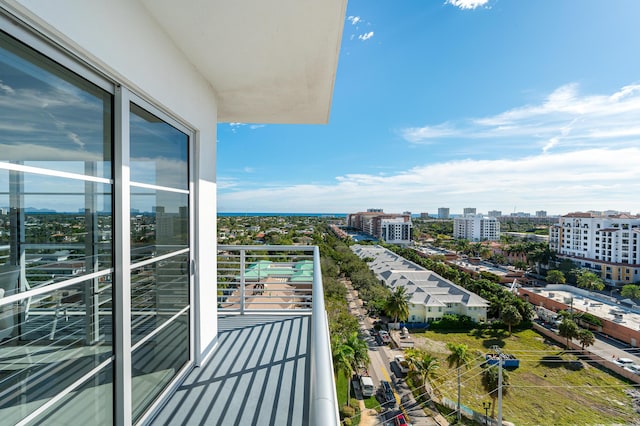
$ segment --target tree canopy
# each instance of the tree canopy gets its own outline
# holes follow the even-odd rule
[[[547,273],[546,277],[546,281],[549,283],[561,284],[565,284],[566,280],[565,276],[563,272],[559,270],[549,270]]]
[[[397,286],[393,292],[388,296],[385,308],[387,315],[395,320],[392,322],[407,321],[409,314],[409,308],[408,301],[410,296],[406,292],[406,288],[402,286]]]
[[[591,291],[596,290],[600,291],[604,289],[604,284],[601,278],[592,272],[581,268],[577,275],[577,283],[578,287],[586,289]]]
[[[502,310],[501,315],[501,319],[508,327],[509,333],[511,333],[512,326],[517,326],[522,321],[522,317],[516,307],[512,305],[506,305]]]

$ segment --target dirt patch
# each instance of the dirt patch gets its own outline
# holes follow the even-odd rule
[[[424,349],[433,354],[449,354],[450,352],[447,348],[445,342],[438,341],[434,340],[421,336],[414,336],[413,339],[415,343],[415,347],[420,349]]]

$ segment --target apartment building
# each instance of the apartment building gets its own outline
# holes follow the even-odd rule
[[[402,214],[391,214],[378,210],[369,209],[367,212],[361,212],[349,214],[347,218],[347,225],[354,228],[390,243],[401,245],[407,245],[411,244],[413,233],[413,226],[410,213],[406,212]]]
[[[473,216],[467,216],[454,219],[453,236],[457,239],[465,239],[471,241],[475,241],[498,240],[500,237],[500,224],[497,217],[488,217],[481,215],[477,215]]]
[[[440,208],[438,208],[438,218],[441,219],[449,219],[450,215],[450,208],[442,207]]]
[[[436,320],[447,314],[455,314],[468,316],[477,322],[486,322],[488,301],[440,276],[380,246],[365,246],[355,245],[350,248],[362,259],[366,258],[373,259],[369,264],[370,268],[381,281],[392,290],[399,286],[404,287],[409,298],[409,315],[408,322],[424,323]]]
[[[477,208],[467,207],[463,209],[463,216],[474,215],[478,214],[477,213]]]
[[[599,274],[609,285],[623,285],[640,281],[640,216],[625,214],[609,214],[590,212],[578,212],[568,214],[560,217],[559,222],[551,227],[549,243],[550,249],[557,253],[558,257],[572,260],[581,267],[588,268]]]
[[[147,424],[162,407],[170,412],[154,424],[258,424],[262,421],[301,425],[338,423],[328,338],[323,341],[322,315],[301,315],[287,319],[288,341],[303,336],[300,346],[315,354],[289,352],[296,365],[268,364],[251,357],[253,344],[230,344],[223,334],[246,326],[229,327],[234,318],[219,317],[216,227],[216,127],[218,122],[326,123],[329,116],[347,0],[315,2],[283,1],[211,2],[157,0],[61,1],[0,0],[0,206],[8,206],[9,236],[0,242],[0,422],[4,424]],[[43,241],[31,211],[58,212],[59,226],[66,226],[65,211],[81,222],[78,240]],[[218,393],[212,385],[225,382],[207,374],[225,370],[238,382]],[[187,390],[189,398],[170,400],[188,375],[200,384]],[[69,259],[63,270],[42,255],[68,249]],[[270,399],[269,406],[247,405],[277,388],[287,400]],[[278,380],[251,388],[236,387],[263,374]],[[261,316],[244,322],[267,321],[271,330],[284,320]],[[261,349],[270,360],[277,350],[262,341]],[[231,403],[213,398],[229,394]],[[252,371],[244,376],[242,366],[251,365]]]

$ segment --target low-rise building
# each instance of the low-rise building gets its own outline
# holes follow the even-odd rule
[[[477,295],[455,284],[432,271],[426,269],[380,246],[369,246],[353,245],[352,249],[361,259],[368,258],[373,259],[369,264],[370,268],[385,285],[393,290],[399,286],[406,288],[406,293],[409,297],[409,315],[408,322],[421,323],[430,322],[441,318],[447,314],[465,315],[477,322],[482,322],[486,321],[489,302]]]

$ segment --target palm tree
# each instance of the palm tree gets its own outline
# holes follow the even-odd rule
[[[418,377],[425,393],[427,392],[427,384],[434,375],[439,366],[439,360],[424,350],[416,349],[408,349],[406,352],[408,364],[412,374]]]
[[[493,366],[484,370],[482,378],[482,383],[484,388],[492,399],[492,408],[491,417],[494,418],[495,414],[496,400],[498,396],[499,374],[499,366]],[[509,377],[507,371],[503,369],[502,374],[502,394],[506,396],[509,386]]]
[[[334,372],[337,377],[341,372],[347,380],[348,387],[347,400],[347,405],[350,405],[350,392],[351,378],[354,373],[353,363],[354,357],[354,352],[351,347],[343,343],[336,346],[333,350],[333,358]]]
[[[578,327],[576,323],[571,319],[565,318],[558,327],[560,336],[565,337],[566,339],[566,346],[569,347],[569,340],[577,336],[578,331]]]
[[[578,287],[587,289],[588,290],[601,290],[604,288],[604,284],[602,280],[598,276],[592,272],[583,269],[578,272],[577,283]]]
[[[358,332],[353,332],[345,339],[344,345],[350,347],[353,351],[353,371],[357,370],[357,368],[361,366],[365,366],[369,364],[368,346],[366,342],[358,337]]]
[[[595,342],[595,337],[593,333],[589,330],[585,329],[580,329],[577,333],[577,338],[579,341],[583,350],[587,347],[593,345]]]
[[[507,305],[502,309],[501,314],[501,319],[504,323],[508,325],[509,334],[511,334],[512,325],[517,325],[523,320],[522,316],[518,310],[514,305]]]
[[[549,270],[546,275],[546,279],[548,283],[553,283],[562,284],[566,283],[566,279],[564,274],[562,271],[558,270]]]
[[[468,366],[472,360],[472,356],[466,344],[461,344],[447,343],[447,349],[451,352],[446,359],[450,368],[455,366],[457,370],[458,382],[457,414],[458,421],[461,421],[461,400],[460,396],[461,390],[461,366],[469,367]]]
[[[394,323],[397,323],[399,321],[407,321],[409,314],[409,308],[408,301],[410,296],[406,294],[406,288],[402,286],[397,286],[388,298],[385,306],[385,310],[388,315],[394,318]]]

